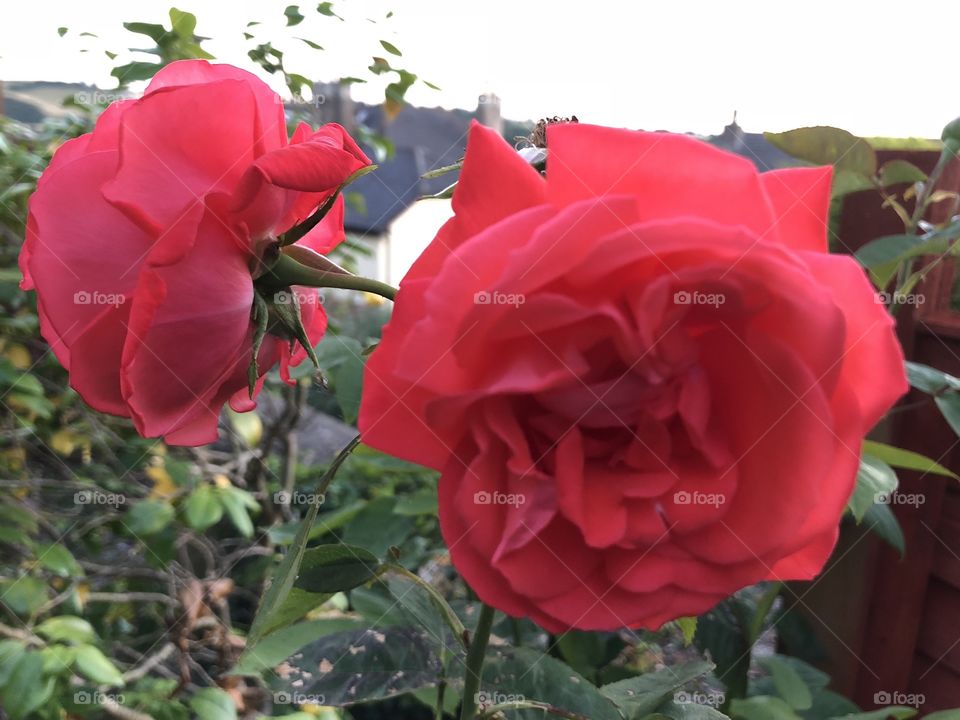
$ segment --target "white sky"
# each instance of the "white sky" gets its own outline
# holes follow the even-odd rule
[[[130,1],[2,0],[0,7],[0,79],[83,81],[113,87],[103,49],[118,51],[138,41],[121,27],[122,20],[164,22],[171,3],[198,15],[198,33],[213,38],[204,46],[220,60],[251,68],[242,34],[248,20],[272,21],[253,30],[287,52],[289,69],[319,80],[349,75],[363,76],[373,54],[385,55],[378,42],[382,37],[398,46],[405,55],[396,62],[441,87],[441,92],[418,86],[407,98],[418,105],[473,108],[480,93],[494,91],[501,97],[504,116],[518,120],[574,113],[583,121],[609,125],[708,133],[719,132],[737,110],[739,123],[749,131],[781,130],[804,125],[833,124],[863,135],[939,137],[942,126],[960,113],[960,40],[960,0],[686,0],[643,1],[611,0],[532,2],[501,0],[342,0],[333,6],[348,22],[315,14],[316,0],[299,4],[308,21],[286,30],[283,9],[296,0],[144,0]],[[382,86],[355,86],[354,96],[366,100],[382,97]],[[326,52],[312,51],[292,37],[304,36],[326,47]],[[61,40],[55,30],[62,24],[72,31]],[[77,37],[82,30],[97,33],[100,40]]]

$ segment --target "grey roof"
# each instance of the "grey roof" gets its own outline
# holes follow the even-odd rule
[[[347,231],[361,235],[378,236],[385,234],[393,220],[425,193],[421,176],[425,170],[420,147],[397,147],[392,157],[378,164],[377,170],[362,177],[347,188],[347,201],[344,225]],[[354,194],[363,199],[358,203],[350,202]]]
[[[726,127],[722,134],[705,138],[709,142],[720,148],[739,154],[751,160],[760,171],[765,171],[799,165],[798,160],[785,153],[775,146],[768,142],[762,133],[746,133],[735,121]]]

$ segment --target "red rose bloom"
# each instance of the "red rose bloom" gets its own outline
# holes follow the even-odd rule
[[[391,321],[367,366],[360,425],[365,443],[440,471],[440,523],[454,563],[482,600],[514,616],[529,616],[549,630],[656,627],[673,618],[699,614],[741,587],[769,579],[809,579],[821,569],[836,541],[840,516],[853,489],[862,438],[906,389],[903,358],[887,313],[859,266],[850,258],[826,254],[826,224],[831,168],[792,169],[758,174],[750,162],[688,137],[568,124],[549,127],[546,179],[525,163],[494,132],[474,125],[453,203],[455,214],[402,281]]]
[[[252,355],[252,269],[269,242],[308,216],[351,174],[370,162],[340,126],[328,125],[315,132],[302,123],[288,143],[283,106],[278,96],[255,76],[228,65],[212,65],[202,60],[172,63],[157,74],[141,99],[115,102],[99,118],[93,131],[59,147],[30,201],[27,235],[20,258],[24,289],[37,288],[41,332],[70,375],[71,385],[94,409],[132,418],[141,435],[162,436],[170,443],[196,445],[216,440],[219,410],[227,400],[237,410],[251,410],[246,374]],[[343,239],[343,198],[300,243],[323,254]],[[267,335],[258,358],[262,374],[280,361],[282,374],[305,357],[303,349],[293,353],[285,341]],[[316,290],[304,289],[303,320],[311,341],[318,341],[326,326],[326,316],[314,301]]]

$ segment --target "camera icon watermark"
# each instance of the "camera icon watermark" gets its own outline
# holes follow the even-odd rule
[[[903,493],[896,491],[888,493],[882,492],[877,492],[874,496],[874,503],[885,505],[898,505],[911,506],[917,508],[925,504],[926,499],[924,494],[920,493]]]
[[[497,491],[492,492],[486,491],[478,491],[474,493],[474,503],[477,505],[510,505],[516,507],[525,504],[525,495],[520,493],[505,493]]]
[[[518,293],[506,293],[498,291],[479,291],[474,294],[474,304],[479,305],[510,305],[517,307],[525,303],[525,295]]]
[[[699,506],[704,505],[718,507],[726,502],[726,496],[722,493],[707,493],[699,491],[684,491],[676,491],[673,497],[674,504],[679,505],[695,505]]]
[[[887,292],[883,291],[877,293],[875,297],[875,303],[888,306],[895,305],[906,305],[919,306],[924,304],[926,299],[924,295],[915,293]]]
[[[495,706],[502,706],[525,703],[526,699],[523,694],[510,694],[493,691],[481,691],[474,694],[474,699],[475,705],[482,710]]]
[[[726,296],[722,293],[706,293],[698,291],[678,291],[674,293],[673,300],[676,305],[700,305],[711,306],[717,308],[726,303]]]
[[[126,497],[120,494],[87,489],[76,492],[73,499],[75,505],[107,506],[116,508],[126,504]]]
[[[295,289],[289,289],[276,292],[273,296],[273,303],[277,305],[287,305],[295,303],[300,307],[312,305],[322,305],[325,301],[324,296],[314,289],[305,290]]]
[[[725,701],[725,693],[721,692],[701,692],[679,691],[674,694],[673,700],[676,704],[692,704],[703,705],[716,708],[722,705]]]
[[[108,93],[98,90],[93,90],[88,92],[78,92],[73,95],[73,100],[75,104],[92,105],[97,106],[104,105],[108,105],[116,101],[125,99],[125,96],[117,93]]]
[[[873,700],[876,705],[885,705],[906,706],[918,708],[926,702],[925,694],[919,693],[906,693],[898,691],[878,691],[873,695]]]
[[[95,705],[114,704],[123,705],[125,701],[124,694],[112,694],[104,693],[98,690],[79,690],[73,694],[73,702],[77,705]]]
[[[82,290],[74,293],[73,299],[74,305],[85,305],[108,306],[118,307],[126,302],[126,295],[119,293],[105,293],[97,291],[88,291]]]
[[[308,493],[300,491],[284,491],[274,492],[273,499],[274,504],[281,505],[321,505],[325,503],[325,493]]]
[[[276,705],[315,705],[322,706],[326,705],[324,694],[311,694],[294,691],[278,691],[273,693],[273,703]]]

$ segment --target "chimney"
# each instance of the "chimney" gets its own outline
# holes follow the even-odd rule
[[[343,126],[348,133],[352,134],[355,129],[355,106],[351,95],[350,84],[337,82],[314,83],[313,90],[316,119],[321,123],[337,123]]]
[[[480,95],[478,100],[477,117],[480,123],[493,129],[499,134],[503,135],[503,123],[500,110],[501,106],[500,98],[495,94],[491,92]]]

